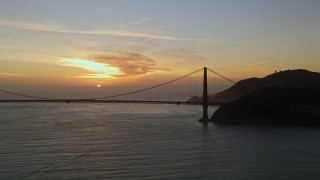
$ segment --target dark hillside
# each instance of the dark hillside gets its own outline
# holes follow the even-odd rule
[[[246,95],[260,88],[267,87],[276,87],[299,88],[320,88],[320,73],[299,69],[301,70],[289,70],[276,73],[267,76],[263,78],[252,78],[240,81],[228,89],[219,93],[214,96],[209,98],[209,102],[230,102]]]
[[[272,87],[262,88],[236,100],[224,105],[217,110],[212,117],[212,121],[217,123],[236,124],[307,124],[320,124],[320,89],[294,88]]]

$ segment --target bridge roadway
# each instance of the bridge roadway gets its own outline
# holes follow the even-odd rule
[[[181,105],[179,104],[198,105],[202,105],[202,102],[196,102],[176,101],[151,101],[131,100],[103,100],[83,99],[53,99],[51,100],[0,100],[0,103],[125,103],[144,104],[174,104]],[[220,106],[224,104],[225,103],[212,102],[208,102],[208,105],[215,106]]]

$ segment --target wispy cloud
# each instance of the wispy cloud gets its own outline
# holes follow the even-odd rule
[[[152,72],[159,71],[165,71],[169,69],[157,66],[154,60],[144,55],[136,53],[121,53],[123,54],[111,55],[100,55],[92,56],[90,59],[97,62],[102,63],[109,64],[114,67],[118,67],[119,69],[123,74],[119,76],[124,77],[142,75]]]
[[[49,23],[42,23],[29,21],[25,21],[16,19],[12,19],[0,17],[0,25],[12,28],[23,29],[42,31],[50,32],[63,33],[87,34],[90,35],[105,35],[109,36],[128,37],[138,38],[155,39],[161,40],[180,41],[196,41],[209,42],[218,41],[218,40],[207,38],[181,38],[167,35],[158,31],[155,31],[151,29],[131,29],[127,27],[108,27],[93,29],[71,29],[59,24]],[[131,22],[131,24],[138,24],[144,22],[151,21],[147,18],[146,18]]]
[[[276,58],[271,56],[269,57],[259,58],[255,59],[243,60],[237,60],[229,63],[223,64],[219,64],[215,65],[215,70],[219,71],[217,72],[221,72],[227,77],[233,79],[241,79],[255,77],[263,77],[273,72],[274,72]]]
[[[10,73],[0,72],[0,76],[11,77],[15,77],[20,76],[18,74]]]
[[[23,21],[14,19],[2,18],[0,16],[0,25],[9,27],[13,28],[24,29],[38,30],[43,31],[55,31],[60,32],[64,31],[64,27],[60,25],[56,24],[40,23],[33,22],[29,21]]]
[[[254,62],[248,63],[248,65],[253,66],[264,65],[269,64],[273,62],[275,58],[271,57],[265,57],[267,58],[263,58],[258,60]]]
[[[143,18],[138,19],[134,19],[134,20],[128,23],[128,25],[136,25],[148,22],[152,21],[152,18],[143,17]]]
[[[12,77],[10,78],[17,77],[27,77],[35,75],[33,74],[18,74],[14,73],[0,72],[0,77],[4,77],[8,78]]]

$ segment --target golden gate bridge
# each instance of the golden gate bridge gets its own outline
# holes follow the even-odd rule
[[[179,104],[202,105],[203,109],[203,115],[199,122],[207,122],[211,120],[208,117],[208,106],[212,105],[222,105],[223,102],[210,101],[209,97],[214,95],[232,86],[235,82],[216,72],[208,68],[205,67],[170,81],[145,88],[131,91],[97,97],[81,98],[62,98],[44,97],[20,93],[2,89],[0,89],[0,103],[73,103],[139,103],[162,104]],[[196,97],[198,98],[191,98]]]

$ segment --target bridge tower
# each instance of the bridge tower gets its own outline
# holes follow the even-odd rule
[[[199,122],[208,122],[211,120],[208,117],[208,99],[207,82],[207,69],[205,66],[204,68],[203,85],[203,98],[202,103],[203,111],[203,115],[201,119],[200,118]]]

